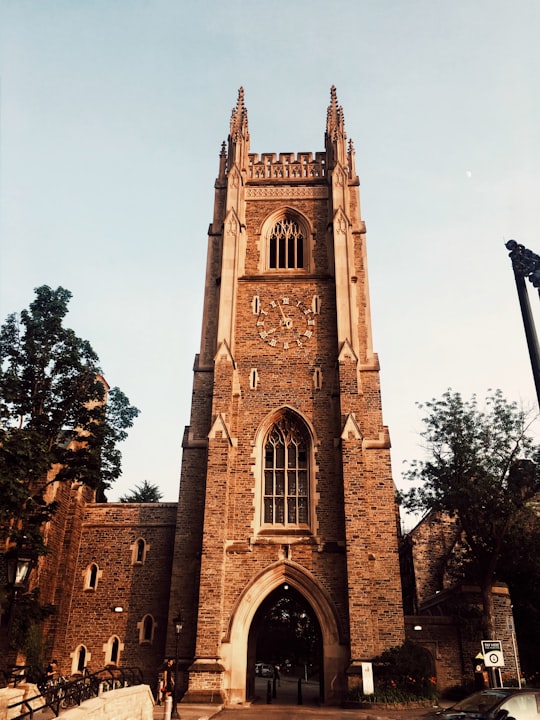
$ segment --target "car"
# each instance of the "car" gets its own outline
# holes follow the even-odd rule
[[[270,677],[270,678],[274,676],[274,669],[273,665],[266,663],[257,663],[255,666],[255,672],[257,676],[264,677]]]
[[[540,720],[540,689],[528,688],[508,688],[492,688],[479,691],[469,696],[441,712],[438,716],[443,720]]]

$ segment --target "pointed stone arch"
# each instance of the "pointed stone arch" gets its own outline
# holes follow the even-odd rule
[[[299,421],[303,423],[311,436],[311,440],[314,446],[318,446],[318,438],[314,427],[309,417],[293,406],[288,404],[285,404],[271,410],[263,419],[256,432],[255,441],[257,442],[261,441],[271,427],[282,414],[289,413],[298,418]]]
[[[346,678],[345,674],[348,663],[348,640],[335,607],[329,595],[313,575],[303,567],[289,560],[278,560],[253,578],[241,594],[231,614],[222,645],[224,666],[229,677],[227,684],[230,689],[229,704],[246,701],[246,682],[247,674],[248,638],[252,622],[262,602],[283,583],[287,583],[299,593],[311,607],[320,625],[322,637],[325,686],[325,697],[327,703],[339,697],[346,685]]]
[[[281,271],[310,272],[313,266],[313,255],[314,233],[313,225],[307,216],[295,208],[288,206],[282,206],[266,217],[261,224],[260,229],[260,272],[275,271]],[[291,267],[280,267],[279,265],[272,267],[270,260],[269,241],[273,230],[277,224],[284,221],[291,222],[296,224],[299,232],[303,238],[303,260],[301,266]]]
[[[317,490],[317,477],[319,469],[316,461],[317,449],[319,442],[317,434],[313,425],[309,418],[291,405],[282,405],[269,412],[260,424],[255,434],[253,454],[254,462],[251,469],[254,477],[254,510],[252,526],[254,537],[264,531],[262,514],[263,510],[263,482],[265,441],[273,426],[277,424],[282,417],[289,416],[293,422],[302,428],[306,435],[308,442],[308,478],[309,530],[303,528],[316,539],[318,534],[318,523],[316,510],[319,497]],[[279,543],[283,542],[280,536],[276,536],[273,541]]]

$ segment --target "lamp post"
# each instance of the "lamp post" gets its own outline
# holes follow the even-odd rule
[[[16,600],[18,592],[26,590],[30,577],[30,573],[37,559],[37,554],[34,550],[22,545],[18,545],[13,547],[4,554],[7,584],[10,600],[8,612],[8,620],[6,630],[3,634],[2,643],[7,643],[6,647],[0,651],[7,656],[10,654],[9,647],[10,639],[14,617]]]
[[[8,584],[13,590],[15,600],[18,591],[25,588],[29,579],[30,572],[36,560],[36,553],[25,546],[14,548],[5,553],[5,559]]]
[[[518,296],[524,327],[534,381],[538,400],[540,405],[540,355],[537,336],[528,296],[525,281],[527,277],[534,287],[540,290],[540,256],[513,240],[509,240],[505,245],[509,251],[509,256],[512,262]]]
[[[177,707],[177,690],[178,668],[178,647],[180,634],[183,626],[183,621],[181,613],[179,613],[172,619],[175,633],[175,655],[174,676],[173,699],[173,704],[171,718],[179,718]]]

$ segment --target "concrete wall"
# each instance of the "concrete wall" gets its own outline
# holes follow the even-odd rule
[[[9,706],[22,702],[25,698],[32,698],[40,694],[36,685],[25,683],[21,683],[14,687],[0,688],[0,720],[10,720],[20,715],[22,711],[27,711],[28,707],[18,707],[8,710]],[[44,702],[40,699],[31,703],[32,709],[38,710]]]
[[[150,689],[148,685],[139,685],[106,692],[96,698],[86,701],[79,706],[68,710],[62,713],[63,720],[152,720],[154,703]]]
[[[152,720],[154,703],[149,686],[145,685],[139,685],[106,692],[98,697],[87,701],[76,707],[62,712],[62,719],[69,720]],[[14,688],[6,688],[0,689],[0,720],[10,720],[18,716],[21,712],[19,707],[8,712],[8,706],[21,701],[26,697],[33,697],[40,693],[36,686],[22,684]],[[40,701],[34,701],[33,706],[34,710],[41,706]]]

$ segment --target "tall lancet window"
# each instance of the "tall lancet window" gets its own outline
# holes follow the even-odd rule
[[[304,262],[304,244],[305,238],[297,222],[291,219],[284,217],[275,223],[269,234],[268,247],[269,256],[268,263],[270,269],[302,269],[305,267]]]
[[[309,435],[299,422],[285,414],[272,427],[267,437],[264,448],[263,509],[263,523],[278,528],[306,526],[309,524]]]

